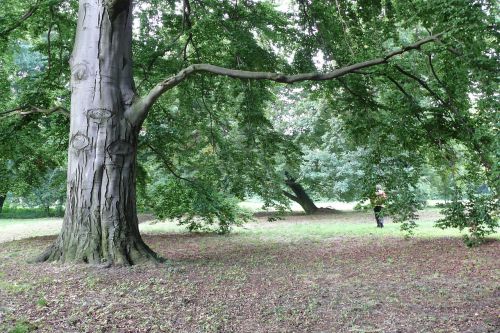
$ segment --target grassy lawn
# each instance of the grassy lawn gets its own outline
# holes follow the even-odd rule
[[[390,218],[386,219],[385,228],[377,229],[371,213],[349,212],[344,212],[339,214],[321,215],[310,217],[299,214],[285,217],[282,221],[268,222],[266,218],[258,218],[254,223],[249,223],[242,227],[236,227],[233,231],[233,236],[268,239],[296,240],[305,239],[321,239],[340,236],[349,236],[404,237],[405,233],[400,230],[400,225],[393,223]],[[7,241],[36,236],[54,235],[58,233],[62,222],[62,218],[43,218],[41,219],[0,219],[0,243]],[[415,231],[414,237],[461,237],[466,231],[461,232],[455,229],[440,229],[433,226],[439,215],[437,209],[427,209],[421,213],[421,218],[418,223],[418,227]],[[181,234],[187,233],[186,229],[172,221],[153,221],[140,224],[141,232],[149,234],[177,233]],[[500,232],[491,237],[500,238]]]
[[[242,227],[236,227],[231,234],[235,237],[246,237],[253,238],[290,240],[313,239],[323,239],[341,236],[395,237],[405,237],[405,233],[400,228],[400,224],[393,223],[391,219],[387,217],[384,229],[377,228],[372,213],[354,212],[341,212],[343,213],[312,216],[307,216],[299,214],[288,216],[281,220],[269,223],[265,218],[258,218],[256,222],[247,224]],[[421,212],[418,227],[414,233],[414,237],[419,238],[462,237],[466,231],[461,232],[456,229],[441,229],[434,226],[435,221],[439,218],[439,209],[428,209]],[[177,233],[186,233],[185,229],[171,221],[161,222],[155,221],[148,223],[141,224],[141,231],[150,234]],[[491,237],[500,239],[500,234],[498,232]]]
[[[405,240],[398,226],[388,219],[384,229],[377,229],[371,213],[351,212],[308,217],[297,213],[274,223],[260,218],[226,236],[210,234],[190,234],[172,222],[145,222],[140,225],[146,242],[157,252],[169,260],[166,264],[105,269],[89,265],[31,264],[26,262],[53,242],[56,232],[51,228],[52,235],[0,243],[0,332],[288,332],[495,332],[499,326],[500,250],[499,233],[483,246],[470,249],[463,244],[457,231],[435,229],[432,224],[440,215],[433,209],[421,213],[420,227],[413,239]],[[0,234],[5,233],[7,227],[23,230],[45,225],[58,226],[61,220],[27,220],[6,222],[0,219]]]
[[[34,225],[46,222],[54,222],[58,223],[63,219],[59,218],[39,218],[27,219],[21,218],[23,219],[13,218],[3,218],[1,219],[0,220],[0,228],[4,228],[14,226],[27,226]]]
[[[5,242],[30,237],[52,235],[58,234],[62,224],[62,218],[40,218],[38,219],[0,219],[0,247],[2,242]]]

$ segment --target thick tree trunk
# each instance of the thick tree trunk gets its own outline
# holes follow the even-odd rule
[[[2,212],[4,203],[6,199],[6,194],[0,194],[0,213]]]
[[[157,256],[143,241],[139,233],[136,206],[135,190],[137,139],[140,125],[133,125],[125,118],[125,112],[131,108],[135,93],[132,75],[131,43],[132,35],[132,5],[130,0],[80,0],[79,15],[75,45],[70,63],[72,71],[72,87],[70,142],[68,152],[68,176],[66,209],[62,230],[56,242],[38,260],[57,260],[63,262],[71,261],[113,265],[128,265],[147,260],[156,260]]]
[[[288,187],[292,190],[294,194],[292,194],[286,191],[283,191],[284,195],[290,199],[298,203],[304,210],[308,214],[313,214],[318,212],[318,208],[313,201],[309,196],[301,184],[297,183],[296,180],[287,174],[285,182]]]

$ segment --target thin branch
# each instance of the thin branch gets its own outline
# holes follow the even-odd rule
[[[417,76],[405,70],[398,65],[395,65],[395,67],[398,71],[407,76],[411,78],[417,82],[444,106],[448,105],[447,104],[435,91],[431,89],[429,85],[423,80]]]
[[[440,40],[437,40],[436,42],[441,45],[445,47],[447,50],[448,51],[456,56],[460,57],[463,56],[463,52],[460,50],[453,47],[447,45],[444,41]]]
[[[349,28],[347,24],[342,15],[342,11],[339,3],[338,0],[335,0],[336,5],[338,13],[338,15],[342,24],[343,32],[343,36],[345,40],[345,42],[349,49],[352,56],[354,57],[354,55],[355,55],[353,50],[351,44],[348,39],[348,36],[351,37],[349,32]]]
[[[206,110],[209,116],[210,124],[210,141],[215,153],[217,154],[217,148],[214,130],[213,121],[214,123],[213,117],[214,119],[212,112],[208,106],[206,102],[203,94],[202,93],[201,99],[202,103],[200,103],[198,99],[194,100],[200,109],[203,108]]]
[[[170,164],[166,157],[158,150],[151,145],[152,144],[145,142],[146,146],[163,162],[163,164],[167,169],[174,177],[187,182],[190,183],[195,183],[195,181],[184,177],[178,174],[177,173]]]
[[[300,200],[297,197],[288,192],[284,190],[282,192],[285,196],[293,201],[297,202]]]
[[[187,52],[189,44],[192,42],[193,35],[190,31],[188,38],[187,41],[186,41],[182,51],[183,56],[183,60],[186,61],[187,61]]]
[[[434,77],[439,84],[447,91],[446,86],[440,79],[437,74],[433,65],[432,56],[432,54],[428,54],[428,60],[431,71]]]
[[[365,103],[366,105],[370,105],[381,109],[385,109],[385,106],[381,104],[376,101],[370,96],[364,96],[357,93],[351,89],[345,81],[346,80],[339,79],[339,81],[343,88],[353,96],[359,99]]]
[[[188,30],[192,28],[192,23],[190,18],[191,12],[191,7],[189,1],[190,0],[183,0],[183,31],[186,27]]]
[[[492,164],[489,162],[482,149],[482,146],[480,145],[473,138],[468,141],[472,143],[473,150],[479,155],[481,164],[488,170],[491,170]],[[400,91],[407,97],[410,103],[421,111],[422,109],[415,100],[395,79],[388,75],[382,75],[395,84]],[[443,148],[441,138],[435,136],[435,133],[424,127],[426,129],[427,133],[434,143],[441,149]],[[415,115],[417,119],[422,125],[424,124],[419,114],[415,111]],[[467,131],[472,137],[473,135],[472,130],[471,132],[472,127],[466,126]],[[436,79],[439,80],[436,75]]]
[[[170,164],[168,160],[164,155],[164,154],[155,148],[149,143],[145,142],[146,146],[151,149],[152,152],[160,159],[163,164],[167,169],[174,177],[187,183],[193,188],[204,196],[208,200],[206,201],[214,202],[213,197],[207,192],[202,183],[200,183],[196,180],[186,178],[178,174],[173,168]]]
[[[335,79],[361,69],[387,63],[392,58],[412,50],[420,49],[422,45],[435,41],[441,37],[443,32],[435,35],[427,37],[415,43],[391,52],[384,56],[344,67],[325,73],[321,73],[315,72],[291,75],[267,72],[258,72],[230,69],[209,64],[194,64],[187,67],[182,70],[175,75],[162,81],[151,90],[148,95],[141,99],[127,112],[126,116],[132,123],[137,124],[143,121],[150,107],[162,94],[178,85],[193,74],[203,72],[230,77],[237,79],[262,80],[267,80],[289,84],[304,81],[322,81]]]
[[[60,77],[64,74],[63,73],[65,67],[63,64],[64,62],[63,57],[64,45],[61,45],[59,48],[59,70],[58,77]],[[59,36],[62,36],[62,32],[60,24],[59,20],[58,22],[57,20],[55,24],[56,24]]]
[[[302,13],[305,19],[305,21],[304,25],[307,24],[308,32],[311,36],[314,34],[313,23],[308,12],[308,5],[307,1],[301,0],[298,1],[299,5],[299,9],[303,12]]]
[[[446,108],[452,112],[456,120],[463,119],[463,115],[461,115],[452,98],[449,94],[446,88],[438,78],[436,77],[438,81],[443,87],[447,94],[447,101],[440,97],[438,93],[431,88],[426,82],[417,76],[405,70],[396,64],[395,67],[398,71],[416,81],[427,91],[437,100],[440,102],[442,106]],[[466,131],[470,132],[473,129],[470,127],[466,127]]]
[[[152,60],[148,63],[147,68],[148,70],[152,70],[151,69],[159,57],[163,56],[168,51],[172,49],[172,48],[184,33],[185,32],[182,32],[177,35],[163,48],[159,51],[157,51],[153,53]]]
[[[38,113],[49,115],[54,113],[58,113],[63,115],[69,118],[70,114],[69,110],[61,106],[59,106],[49,109],[42,109],[35,106],[24,106],[5,111],[0,112],[0,116],[6,116],[12,114],[16,114],[24,116],[26,115]]]
[[[413,102],[413,98],[403,87],[400,83],[390,76],[388,75],[383,75],[392,82],[398,89],[399,90],[404,94],[407,99]]]
[[[389,75],[382,75],[385,77],[389,80],[396,86],[398,90],[400,90],[407,99],[408,103],[413,107],[412,109],[414,110],[413,114],[421,125],[423,125],[429,136],[434,142],[434,143],[440,147],[441,143],[440,139],[435,137],[434,132],[429,131],[425,125],[420,113],[421,112],[423,113],[424,111],[410,93],[408,93],[400,83]]]
[[[0,115],[3,115],[12,113],[16,112],[21,111],[25,108],[22,107],[18,107],[18,108],[13,109],[0,112]]]
[[[10,27],[0,32],[0,37],[5,37],[14,30],[21,26],[26,20],[27,20],[39,9],[38,1],[37,4],[29,8],[19,19],[19,20]]]
[[[155,64],[158,59],[166,54],[176,43],[182,36],[185,32],[182,32],[177,35],[164,47],[160,50],[153,53],[149,62],[146,66],[141,66],[142,69],[144,74],[144,79],[138,84],[137,89],[139,90],[142,86],[144,83],[149,82],[149,72]]]
[[[48,31],[47,36],[47,53],[48,57],[47,62],[47,77],[49,77],[51,72],[52,66],[52,59],[51,40],[51,36],[53,25],[54,12],[52,6],[50,9],[51,16],[50,18]]]
[[[142,88],[143,83],[148,82],[149,71],[150,71],[158,59],[166,54],[166,52],[172,49],[180,38],[184,35],[186,30],[190,30],[192,26],[192,23],[190,19],[191,12],[191,8],[190,4],[188,0],[183,0],[183,8],[182,27],[182,31],[177,35],[164,47],[160,50],[153,53],[152,58],[146,67],[143,68],[144,78],[138,86],[138,90],[141,86]],[[187,48],[190,42],[191,44],[193,36],[191,32],[189,32],[188,38],[184,45],[183,49],[176,55],[179,56],[181,52],[184,54],[184,61],[187,57]]]

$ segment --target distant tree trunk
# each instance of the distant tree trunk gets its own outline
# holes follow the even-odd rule
[[[39,257],[39,261],[51,260],[81,262],[112,265],[129,265],[148,260],[156,260],[157,256],[142,240],[138,227],[135,190],[137,141],[140,124],[129,122],[124,113],[131,108],[135,95],[135,89],[132,74],[131,44],[132,38],[132,0],[80,0],[76,39],[70,62],[72,73],[71,87],[72,91],[71,108],[70,140],[68,152],[67,196],[65,215],[62,230],[56,242]]]
[[[0,194],[0,213],[2,212],[3,206],[6,199],[6,194]]]
[[[286,178],[285,182],[288,187],[293,191],[293,194],[283,190],[284,195],[290,199],[298,203],[304,210],[308,214],[313,214],[318,212],[318,208],[310,197],[305,190],[302,185],[296,182],[297,181],[286,172]]]
[[[44,208],[46,217],[50,217],[50,205],[46,205]]]
[[[62,197],[58,200],[57,209],[57,216],[62,216],[64,211],[64,205],[63,207],[64,203],[64,197]]]

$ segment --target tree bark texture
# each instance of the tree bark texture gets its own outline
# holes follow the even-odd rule
[[[156,256],[143,241],[139,233],[136,206],[135,190],[137,139],[140,125],[130,123],[125,116],[126,111],[131,108],[135,93],[132,71],[131,46],[132,34],[132,0],[80,0],[77,33],[73,52],[70,62],[72,72],[71,87],[72,91],[70,137],[68,153],[67,198],[65,215],[62,230],[56,242],[39,257],[40,261],[51,260],[84,262],[98,264],[105,263],[109,265],[128,265],[147,260],[157,260]]]
[[[288,187],[292,190],[294,194],[292,194],[286,191],[283,191],[284,195],[290,199],[298,203],[304,210],[308,214],[313,214],[318,212],[318,208],[310,197],[305,190],[302,185],[298,183],[295,179],[287,175],[285,182]]]

